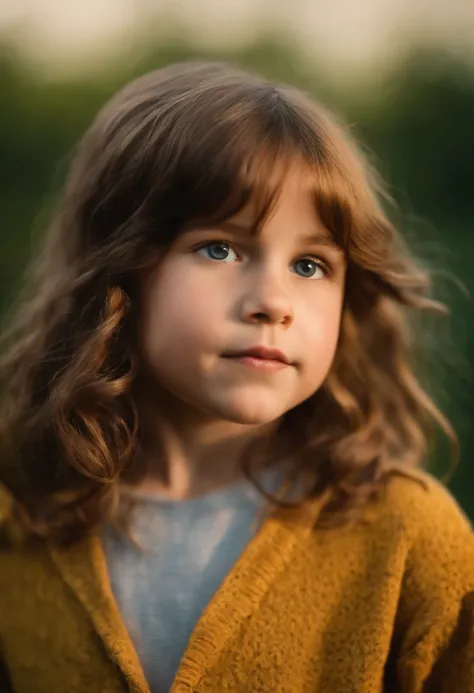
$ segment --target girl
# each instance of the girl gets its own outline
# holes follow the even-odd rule
[[[274,84],[222,64],[184,63],[151,73],[130,84],[104,107],[77,149],[63,197],[26,295],[6,338],[2,365],[0,645],[5,690],[21,693],[215,692],[234,691],[337,693],[474,691],[474,539],[469,523],[448,492],[434,478],[421,470],[432,425],[451,430],[414,376],[411,318],[419,309],[440,309],[428,296],[429,278],[417,267],[381,209],[379,185],[343,128],[319,105],[294,88]]]

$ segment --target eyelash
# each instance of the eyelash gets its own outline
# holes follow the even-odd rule
[[[293,261],[296,262],[303,260],[310,260],[313,262],[322,270],[326,277],[330,277],[332,274],[332,267],[326,262],[317,257],[310,255],[304,255]],[[231,249],[240,257],[239,253],[235,249],[232,243],[221,239],[207,241],[202,243],[192,249],[196,254],[200,250],[215,245],[224,245]],[[219,260],[209,259],[214,262],[219,262]]]

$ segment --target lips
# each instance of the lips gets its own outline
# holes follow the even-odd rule
[[[269,361],[279,362],[286,365],[292,365],[285,353],[277,349],[258,346],[247,349],[228,352],[222,355],[226,358],[245,358],[247,357]]]

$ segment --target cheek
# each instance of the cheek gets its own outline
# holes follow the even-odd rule
[[[305,358],[309,368],[326,374],[332,363],[338,343],[341,319],[342,302],[338,298],[321,305],[319,310],[310,317],[309,316],[301,326],[301,331],[303,342],[305,345]]]
[[[179,355],[195,353],[197,345],[212,342],[215,338],[213,326],[221,323],[225,310],[223,292],[216,292],[214,287],[207,287],[205,281],[192,271],[180,271],[179,267],[165,265],[151,283],[145,296],[142,326],[142,342],[148,357],[154,359],[165,357],[169,362],[171,354],[175,361]]]

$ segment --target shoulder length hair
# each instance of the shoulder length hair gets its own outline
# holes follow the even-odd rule
[[[354,520],[394,470],[410,475],[425,459],[432,429],[440,427],[453,438],[451,428],[416,379],[409,356],[413,344],[412,315],[421,310],[442,310],[430,297],[429,275],[416,264],[382,209],[383,188],[346,131],[321,105],[294,87],[276,84],[222,63],[191,62],[171,66],[145,75],[124,88],[105,105],[77,147],[63,193],[40,255],[31,270],[29,284],[4,336],[1,363],[2,394],[0,417],[0,480],[11,490],[33,535],[75,540],[112,515],[119,482],[131,467],[140,445],[141,431],[134,390],[139,362],[137,338],[138,276],[153,264],[187,224],[218,224],[251,203],[258,230],[277,197],[289,165],[297,157],[313,172],[315,213],[344,250],[347,258],[347,278],[339,343],[335,359],[326,381],[316,394],[283,417],[275,442],[293,453],[293,478],[309,472],[311,479],[305,498],[315,498],[330,490],[330,501],[321,517],[336,524]],[[252,478],[252,464],[243,469]]]

